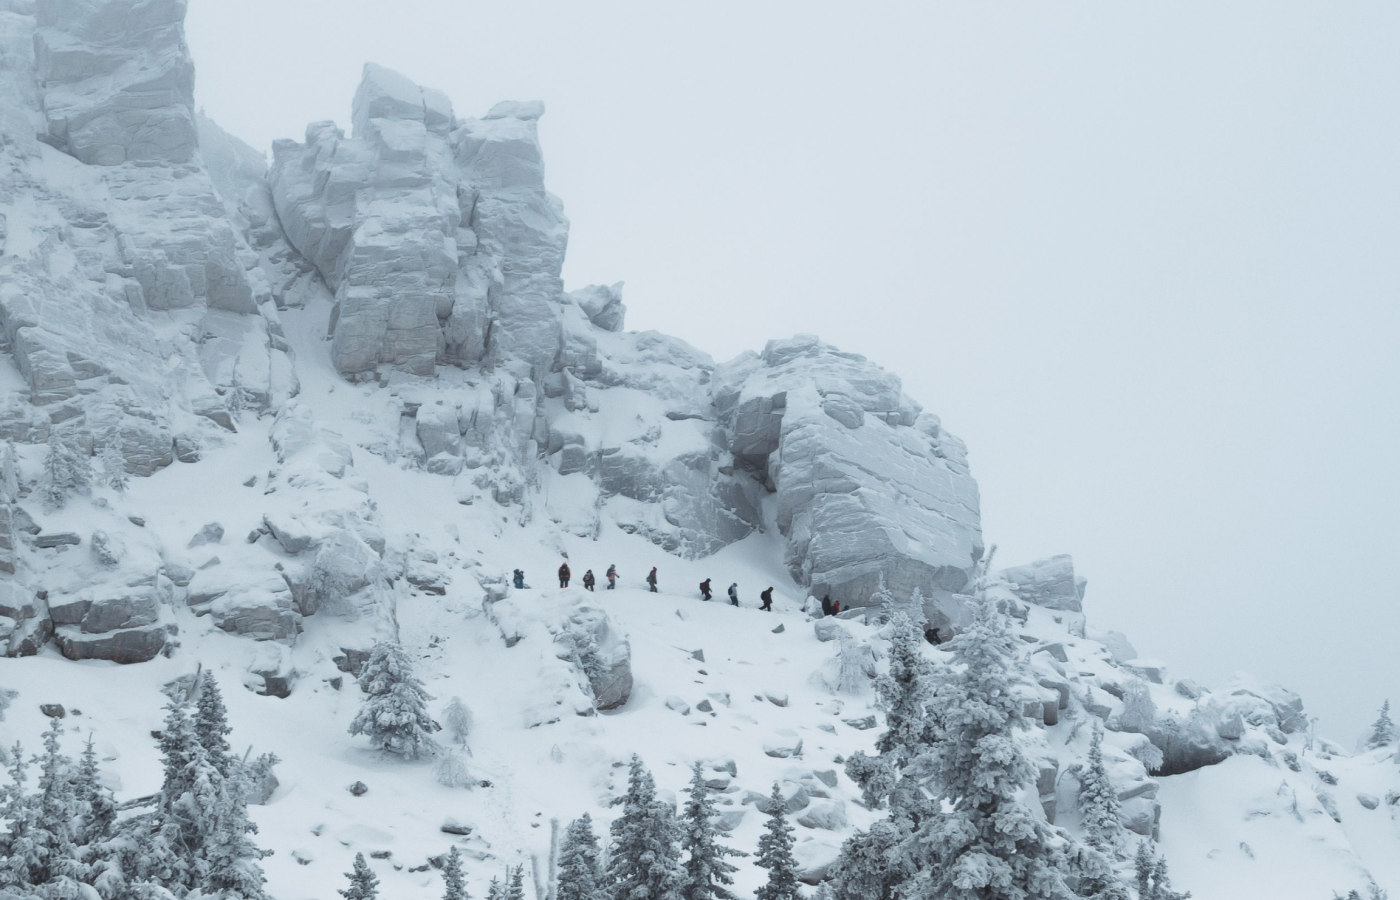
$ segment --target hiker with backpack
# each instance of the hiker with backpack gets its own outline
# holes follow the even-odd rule
[[[605,575],[608,581],[608,590],[613,590],[615,588],[618,575],[615,564],[610,564]]]
[[[762,602],[760,609],[766,611],[772,611],[773,587],[769,586],[766,590],[762,591],[760,595]]]
[[[737,582],[730,585],[727,591],[728,596],[732,605],[736,607],[740,605],[739,603],[737,587]]]
[[[561,589],[568,587],[571,573],[568,563],[564,561],[558,569],[558,575]]]
[[[712,580],[708,578],[699,584],[699,588],[702,595],[702,601],[709,601],[712,597],[710,584]]]
[[[658,582],[657,567],[653,566],[645,581],[649,586],[650,592],[658,592],[657,586]]]
[[[514,587],[519,590],[525,588],[524,578],[525,576],[523,570],[518,568],[513,571],[513,579]]]
[[[595,578],[590,568],[586,571],[582,582],[585,589],[591,592],[594,591]]]

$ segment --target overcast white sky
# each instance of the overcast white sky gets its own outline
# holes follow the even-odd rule
[[[479,115],[500,99],[543,99],[548,181],[573,220],[566,277],[570,287],[625,279],[630,327],[676,333],[720,359],[802,330],[873,358],[903,377],[907,390],[967,441],[983,498],[984,532],[1006,565],[1069,551],[1088,580],[1091,624],[1126,630],[1142,655],[1166,659],[1173,675],[1218,684],[1238,669],[1299,689],[1329,735],[1350,743],[1386,696],[1400,703],[1400,117],[1400,3],[953,4],[450,2],[446,0],[194,0],[187,31],[198,69],[197,100],[218,123],[261,149],[321,118],[347,123],[361,64],[372,59],[447,92],[460,116]]]

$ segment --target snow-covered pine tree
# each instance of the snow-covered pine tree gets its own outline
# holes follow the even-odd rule
[[[451,740],[470,754],[468,742],[472,728],[472,713],[459,696],[453,696],[450,701],[444,713],[444,725]]]
[[[1108,856],[1087,844],[1076,842],[1071,847],[1069,860],[1071,871],[1079,878],[1074,894],[1083,900],[1131,900],[1129,892],[1119,879]]]
[[[504,892],[504,900],[525,900],[523,877],[523,864],[518,864],[512,869],[508,869],[508,877]]]
[[[76,879],[80,873],[76,847],[73,842],[72,824],[78,812],[77,804],[70,778],[71,760],[61,753],[60,740],[63,730],[59,720],[54,718],[44,736],[44,752],[40,760],[39,776],[37,780],[35,845],[40,859],[40,867],[30,873],[33,884],[50,884],[62,879]]]
[[[440,749],[431,735],[440,728],[428,714],[426,704],[430,698],[419,679],[415,677],[409,657],[396,642],[384,641],[375,646],[360,675],[359,682],[365,696],[359,711],[349,728],[349,734],[364,734],[379,749],[410,759],[433,755]]]
[[[0,817],[7,825],[0,837],[0,887],[19,890],[33,885],[32,876],[42,865],[43,860],[35,837],[38,829],[37,805],[26,792],[27,768],[21,744],[17,741],[12,747],[7,767],[10,782],[0,789]]]
[[[102,783],[96,752],[90,735],[81,755],[74,781],[74,794],[79,807],[80,822],[76,838],[79,843],[89,848],[111,838],[116,820],[116,803]]]
[[[936,687],[935,671],[931,662],[923,656],[924,639],[918,628],[907,616],[897,613],[891,623],[890,667],[887,673],[876,679],[877,707],[885,712],[887,727],[875,744],[879,756],[871,757],[859,750],[848,758],[845,771],[861,789],[865,802],[874,809],[888,802],[897,782],[899,771],[929,740],[928,704]]]
[[[1134,861],[1134,866],[1139,900],[1152,900],[1152,878],[1155,861],[1147,840],[1145,839],[1139,842]]]
[[[0,451],[0,501],[11,503],[18,502],[20,491],[19,465],[16,453],[12,442],[6,441]]]
[[[1122,829],[1119,817],[1119,805],[1117,793],[1108,777],[1103,757],[1102,746],[1103,735],[1101,727],[1096,718],[1087,761],[1080,774],[1079,810],[1087,843],[1096,850],[1110,855],[1115,854],[1121,843]]]
[[[1383,702],[1378,718],[1372,726],[1370,734],[1364,743],[1364,748],[1370,750],[1387,746],[1396,740],[1397,730],[1394,722],[1391,717],[1388,699]]]
[[[441,785],[451,788],[459,788],[466,787],[472,781],[470,771],[462,757],[454,750],[448,750],[441,756],[434,769],[435,777]]]
[[[455,845],[450,848],[443,865],[444,892],[442,900],[468,900],[468,894],[465,887],[465,879],[462,865],[461,854]]]
[[[717,814],[711,788],[706,784],[701,763],[697,762],[693,766],[692,777],[688,789],[689,798],[682,812],[681,821],[681,848],[687,855],[685,869],[686,875],[682,893],[685,900],[737,900],[728,886],[733,884],[732,873],[738,870],[726,858],[748,855],[718,842],[721,834],[717,824]]]
[[[656,797],[654,779],[637,755],[633,755],[630,766],[628,789],[623,799],[623,814],[611,823],[611,845],[605,881],[613,900],[680,900],[685,874],[679,860],[677,827],[673,810]]]
[[[877,610],[875,620],[882,623],[889,622],[898,611],[897,602],[892,592],[888,590],[883,573],[879,573],[877,587],[871,596],[867,605]]]
[[[602,887],[602,878],[599,843],[589,814],[585,813],[570,824],[565,832],[559,855],[556,900],[605,900],[606,894]]]
[[[232,775],[235,765],[226,736],[232,731],[227,721],[227,711],[216,680],[211,672],[205,672],[200,681],[194,724],[196,736],[211,763],[226,780]]]
[[[870,658],[869,653],[848,631],[837,630],[836,684],[834,686],[835,692],[854,695],[863,693],[872,681],[866,667]]]
[[[75,458],[60,436],[58,429],[51,428],[49,435],[41,476],[38,485],[38,490],[45,508],[51,511],[63,508],[68,497],[77,487],[77,474],[75,470]]]
[[[1129,678],[1123,686],[1123,700],[1124,708],[1118,719],[1119,730],[1144,734],[1151,730],[1156,718],[1156,707],[1147,684],[1138,678]]]
[[[119,493],[124,493],[128,486],[128,477],[126,472],[121,433],[118,428],[112,428],[102,442],[99,452],[99,460],[103,482],[111,489]]]
[[[785,818],[785,804],[779,786],[775,782],[770,798],[769,819],[763,824],[764,831],[759,840],[756,864],[768,871],[767,882],[755,892],[756,900],[799,900],[796,866],[792,853],[794,844],[793,827]]]
[[[352,872],[345,873],[350,882],[348,889],[338,889],[338,893],[347,900],[377,900],[378,896],[377,889],[378,879],[369,867],[362,853],[357,853],[354,860]]]
[[[239,359],[235,359],[230,383],[225,393],[224,399],[226,407],[236,426],[248,403],[247,392],[243,385],[238,366]]]
[[[486,895],[484,900],[504,900],[503,889],[499,879],[493,877],[489,883]]]
[[[930,719],[932,738],[908,767],[909,782],[921,786],[932,803],[924,806],[918,799],[900,800],[896,814],[908,813],[910,826],[894,849],[891,866],[907,874],[897,889],[902,896],[938,897],[942,900],[983,900],[988,897],[1013,896],[1027,900],[1060,900],[1074,896],[1064,882],[1061,843],[1044,820],[1019,801],[1035,774],[1015,736],[1027,723],[1012,688],[1017,649],[1005,619],[988,599],[979,601],[972,627],[950,641],[954,673],[943,679],[935,694],[938,715]]]
[[[1151,900],[1190,900],[1190,892],[1181,893],[1171,890],[1167,864],[1164,857],[1159,857],[1154,865],[1152,879]]]

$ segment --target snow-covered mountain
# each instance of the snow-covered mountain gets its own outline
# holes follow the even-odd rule
[[[1128,831],[1161,843],[1177,884],[1199,898],[1318,897],[1377,886],[1400,894],[1400,764],[1394,742],[1354,754],[1314,735],[1301,699],[1281,687],[1240,682],[1208,689],[1137,656],[1124,635],[1094,630],[1084,615],[1085,585],[1068,556],[991,570],[965,447],[874,362],[801,334],[720,364],[675,336],[626,330],[621,284],[565,290],[560,276],[569,230],[561,202],[546,191],[536,102],[501,102],[480,118],[461,117],[445,95],[369,63],[354,98],[351,135],[324,121],[272,147],[272,163],[192,110],[194,66],[183,41],[184,0],[0,0],[0,438],[8,443],[0,532],[0,686],[17,692],[0,727],[0,743],[33,745],[60,704],[72,754],[91,733],[119,802],[159,789],[163,687],[204,671],[224,685],[236,750],[276,753],[278,786],[254,812],[270,893],[282,900],[331,897],[358,851],[369,855],[388,897],[440,896],[435,860],[454,842],[467,857],[470,890],[522,863],[544,896],[560,826],[584,812],[609,822],[633,752],[647,760],[665,797],[682,789],[696,760],[708,768],[734,845],[752,850],[775,781],[798,827],[797,857],[805,882],[820,883],[846,836],[877,819],[841,766],[882,727],[868,678],[888,664],[880,591],[919,610],[944,641],[970,625],[975,594],[999,602],[1024,646],[1016,691],[1033,725],[1020,739],[1037,768],[1038,816],[1077,835],[1079,786],[1095,723],[1105,723],[1104,759]],[[362,698],[354,679],[373,645],[392,638],[408,651],[439,715],[455,695],[474,711],[469,788],[441,786],[431,764],[388,759],[346,732]],[[763,874],[741,859],[737,887],[748,896]],[[701,603],[696,584],[713,578],[716,601]],[[820,597],[844,607],[839,619],[820,616]],[[573,567],[573,586],[557,588],[561,560]],[[773,587],[773,611],[758,610],[758,591]],[[609,564],[621,573],[616,591],[602,589]],[[587,569],[599,580],[596,594],[578,586]],[[739,609],[721,599],[737,583]],[[642,580],[657,566],[659,593]]]

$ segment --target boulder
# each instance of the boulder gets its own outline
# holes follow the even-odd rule
[[[778,729],[769,735],[763,742],[763,752],[768,756],[778,758],[788,758],[801,756],[803,742],[796,732],[790,729]]]
[[[97,634],[91,634],[73,626],[60,626],[54,630],[54,639],[61,653],[70,660],[106,660],[124,664],[132,664],[151,660],[165,648],[168,640],[167,627],[158,623]]]
[[[849,635],[848,631],[840,623],[838,619],[828,617],[814,621],[814,631],[818,640],[823,642],[836,641],[843,634]]]
[[[1086,581],[1075,577],[1072,559],[1069,555],[1061,554],[1025,565],[1001,570],[997,576],[1009,584],[1019,599],[1046,608],[1071,612],[1081,612]]]
[[[848,823],[845,805],[841,800],[814,800],[797,818],[797,823],[807,828],[835,831],[844,829]]]

